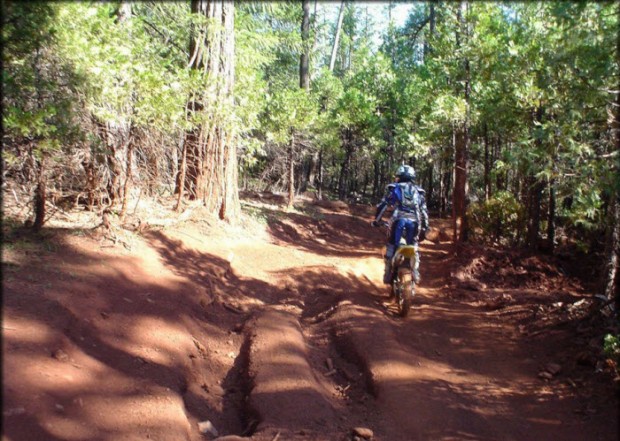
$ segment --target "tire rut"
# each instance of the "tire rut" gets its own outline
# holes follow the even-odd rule
[[[362,365],[341,347],[341,341],[334,338],[332,317],[355,306],[350,301],[336,295],[329,300],[319,293],[322,302],[310,302],[306,309],[299,314],[290,312],[279,306],[271,306],[254,313],[243,326],[244,341],[239,354],[238,372],[235,376],[236,386],[245,392],[244,405],[240,406],[240,419],[246,423],[246,429],[241,435],[250,436],[252,440],[271,440],[278,436],[288,440],[352,440],[352,428],[376,426],[372,392],[368,388],[367,376]],[[374,436],[375,441],[379,441],[384,438]],[[326,438],[326,431],[332,434]]]

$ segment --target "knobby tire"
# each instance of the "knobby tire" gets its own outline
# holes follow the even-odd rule
[[[400,317],[405,317],[408,315],[411,305],[413,295],[414,283],[410,268],[399,268],[396,282],[398,285],[395,290],[399,313]]]

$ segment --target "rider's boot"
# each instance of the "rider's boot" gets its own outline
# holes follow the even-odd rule
[[[384,261],[385,261],[385,265],[383,279],[384,284],[390,284],[391,282],[391,276],[392,270],[391,259],[389,258],[385,258]]]
[[[395,246],[389,243],[386,248],[386,254],[384,257],[385,264],[383,280],[384,284],[390,284],[392,277],[392,259],[395,250]]]
[[[421,279],[420,274],[418,269],[415,269],[414,272],[414,280],[416,284],[419,284]]]
[[[419,284],[421,279],[419,269],[419,265],[420,261],[418,248],[416,247],[415,261],[413,275],[415,284]]]

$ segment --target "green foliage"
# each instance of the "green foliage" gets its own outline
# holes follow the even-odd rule
[[[79,106],[78,88],[84,84],[83,79],[73,71],[70,62],[59,53],[58,48],[61,42],[57,20],[58,5],[41,2],[28,3],[7,2],[2,32],[3,49],[3,126],[5,130],[3,142],[8,148],[2,150],[4,164],[12,172],[24,166],[23,158],[29,155],[38,161],[48,157],[59,162],[63,159],[62,151],[68,152],[81,135],[76,111]],[[35,172],[35,165],[30,163],[28,173]]]
[[[510,192],[498,192],[489,200],[478,203],[471,204],[469,208],[468,214],[471,224],[472,232],[477,241],[488,243],[491,242],[500,242],[507,239],[510,244],[516,244],[523,235],[524,221],[524,208],[515,198]]]
[[[315,119],[316,112],[315,103],[307,93],[303,89],[297,88],[292,89],[281,89],[276,91],[276,93],[267,97],[267,105],[268,111],[266,115],[268,131],[267,135],[268,139],[278,144],[286,144],[290,139],[292,133],[296,131],[301,131],[308,130]]]
[[[214,99],[219,85],[209,73],[188,68],[190,32],[208,24],[201,14],[191,14],[188,2],[131,2],[132,15],[119,20],[119,2],[5,2],[2,31],[3,63],[3,163],[11,173],[27,168],[25,158],[52,158],[56,174],[69,174],[62,160],[94,153],[104,162],[109,141],[93,127],[134,127],[143,134],[139,148],[141,167],[155,155],[158,169],[141,174],[155,177],[163,169],[169,177],[178,166],[172,158],[181,134],[216,117],[235,133],[243,177],[266,186],[282,179],[285,154],[295,135],[297,176],[310,175],[310,157],[321,151],[324,182],[333,188],[346,182],[348,192],[379,192],[394,162],[413,162],[424,185],[445,188],[444,198],[450,199],[456,129],[466,126],[470,137],[470,195],[474,201],[483,197],[486,169],[491,199],[471,206],[472,224],[483,238],[518,242],[523,232],[523,200],[532,180],[543,185],[541,211],[548,211],[549,185],[553,185],[558,202],[571,197],[572,206],[557,205],[558,222],[582,239],[607,227],[605,213],[610,195],[618,190],[618,171],[610,125],[620,68],[617,61],[618,5],[612,2],[515,3],[467,2],[467,8],[452,2],[415,2],[404,26],[386,25],[379,29],[380,20],[365,11],[371,5],[347,2],[334,72],[328,70],[339,4],[320,2],[311,10],[310,53],[311,93],[299,89],[299,59],[302,48],[300,29],[302,11],[300,2],[235,2],[235,72],[234,103]],[[185,105],[197,95],[205,96],[205,110],[188,116]],[[465,97],[465,81],[469,80],[470,94]],[[433,27],[430,21],[431,5],[434,12]],[[375,44],[380,31],[382,44]]]
[[[620,364],[620,335],[607,334],[604,338],[603,345],[603,351],[605,355],[616,362],[616,364]]]
[[[179,10],[176,4],[162,4],[155,8],[149,8],[139,3],[135,5],[134,13],[139,15],[119,24],[112,4],[89,4],[77,2],[65,4],[58,17],[64,24],[61,31],[65,56],[71,60],[76,70],[89,79],[90,88],[86,96],[88,109],[102,122],[110,122],[118,124],[128,124],[162,130],[183,125],[186,99],[196,86],[196,79],[191,77],[187,69],[185,55],[165,41],[156,32],[152,35],[153,27],[186,46],[188,34],[180,25],[189,28],[189,10]],[[162,15],[176,13],[177,20],[167,29],[162,22]]]
[[[580,188],[574,193],[573,202],[570,209],[563,209],[561,213],[568,219],[570,225],[582,227],[586,230],[591,230],[595,229],[598,223],[603,221],[601,209],[603,202],[599,194],[591,188]]]

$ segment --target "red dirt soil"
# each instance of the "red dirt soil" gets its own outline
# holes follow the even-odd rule
[[[386,440],[618,440],[617,388],[613,370],[600,355],[604,331],[590,313],[596,301],[582,282],[563,273],[558,260],[472,246],[456,257],[447,220],[432,219],[434,229],[422,246],[422,278],[408,318],[399,318],[381,281],[383,232],[369,227],[372,208],[333,202],[299,201],[295,211],[286,212],[278,196],[256,194],[243,198],[244,216],[240,226],[227,225],[193,206],[180,215],[165,209],[144,208],[127,221],[124,228],[97,229],[94,215],[73,213],[63,222],[53,219],[39,239],[6,221],[3,227],[3,440],[213,440]]]

